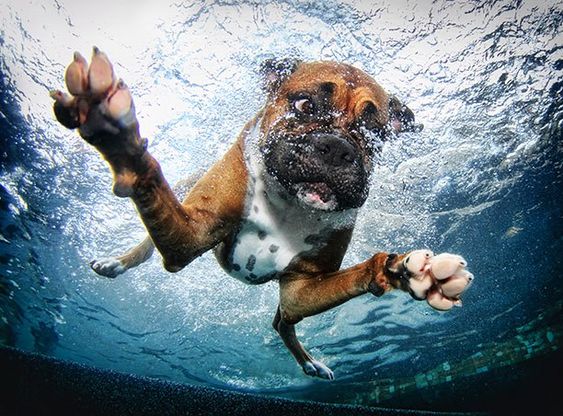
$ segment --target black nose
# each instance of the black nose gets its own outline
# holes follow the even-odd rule
[[[313,144],[317,154],[325,164],[335,167],[350,165],[354,163],[357,159],[358,154],[354,146],[344,138],[340,136],[332,134],[316,134],[313,138]]]

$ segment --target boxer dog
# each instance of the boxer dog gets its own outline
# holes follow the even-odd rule
[[[334,379],[333,371],[310,355],[296,338],[295,325],[306,317],[318,314],[368,292],[378,297],[395,288],[410,292],[416,299],[427,299],[431,306],[444,311],[459,301],[459,296],[469,284],[471,275],[459,273],[466,263],[457,255],[456,275],[433,278],[430,261],[433,253],[421,250],[405,254],[376,253],[364,262],[344,270],[340,266],[351,238],[358,211],[367,198],[374,156],[388,138],[397,133],[417,129],[413,112],[361,70],[347,64],[331,62],[304,62],[293,60],[268,60],[261,67],[266,97],[265,105],[247,125],[225,156],[198,180],[187,185],[191,188],[181,203],[162,174],[159,164],[147,149],[147,140],[141,136],[131,95],[123,81],[116,79],[111,63],[103,52],[95,48],[90,64],[77,52],[65,75],[68,93],[53,90],[54,110],[58,122],[71,129],[77,128],[82,138],[97,149],[109,164],[114,176],[113,192],[118,196],[132,198],[149,235],[142,243],[122,256],[95,261],[90,264],[97,274],[113,277],[148,260],[155,246],[162,256],[165,270],[178,272],[196,258],[211,249],[226,272],[247,284],[260,284],[274,279],[279,282],[279,303],[272,325],[306,374],[326,379]],[[450,285],[446,295],[442,289],[446,282]]]

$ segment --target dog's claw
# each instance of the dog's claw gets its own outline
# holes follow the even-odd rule
[[[312,361],[306,361],[303,365],[303,370],[306,374],[310,376],[317,377],[329,380],[334,380],[334,374],[332,370],[322,363],[313,359]]]
[[[75,100],[74,97],[59,90],[51,90],[49,93],[50,97],[64,107],[68,108],[71,107],[75,104]]]

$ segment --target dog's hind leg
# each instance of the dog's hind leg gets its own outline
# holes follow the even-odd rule
[[[138,266],[151,258],[155,247],[150,237],[148,236],[139,244],[132,248],[122,255],[118,256],[106,257],[94,260],[90,264],[91,268],[98,274],[105,277],[114,278],[130,269]],[[174,186],[173,190],[179,200],[183,200],[188,194],[195,184],[203,175],[205,171],[199,171],[180,181]]]
[[[150,237],[146,237],[141,243],[131,249],[121,256],[111,257],[107,257],[95,260],[90,263],[91,268],[98,274],[110,278],[114,278],[130,269],[138,266],[148,260],[152,255],[154,251],[154,245]]]

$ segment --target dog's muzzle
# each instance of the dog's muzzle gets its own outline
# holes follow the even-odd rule
[[[369,174],[364,166],[361,151],[352,141],[342,134],[330,132],[313,132],[308,134],[296,136],[288,135],[270,137],[263,151],[266,166],[269,173],[275,177],[290,194],[296,196],[302,203],[317,209],[332,211],[361,207],[367,198]]]

